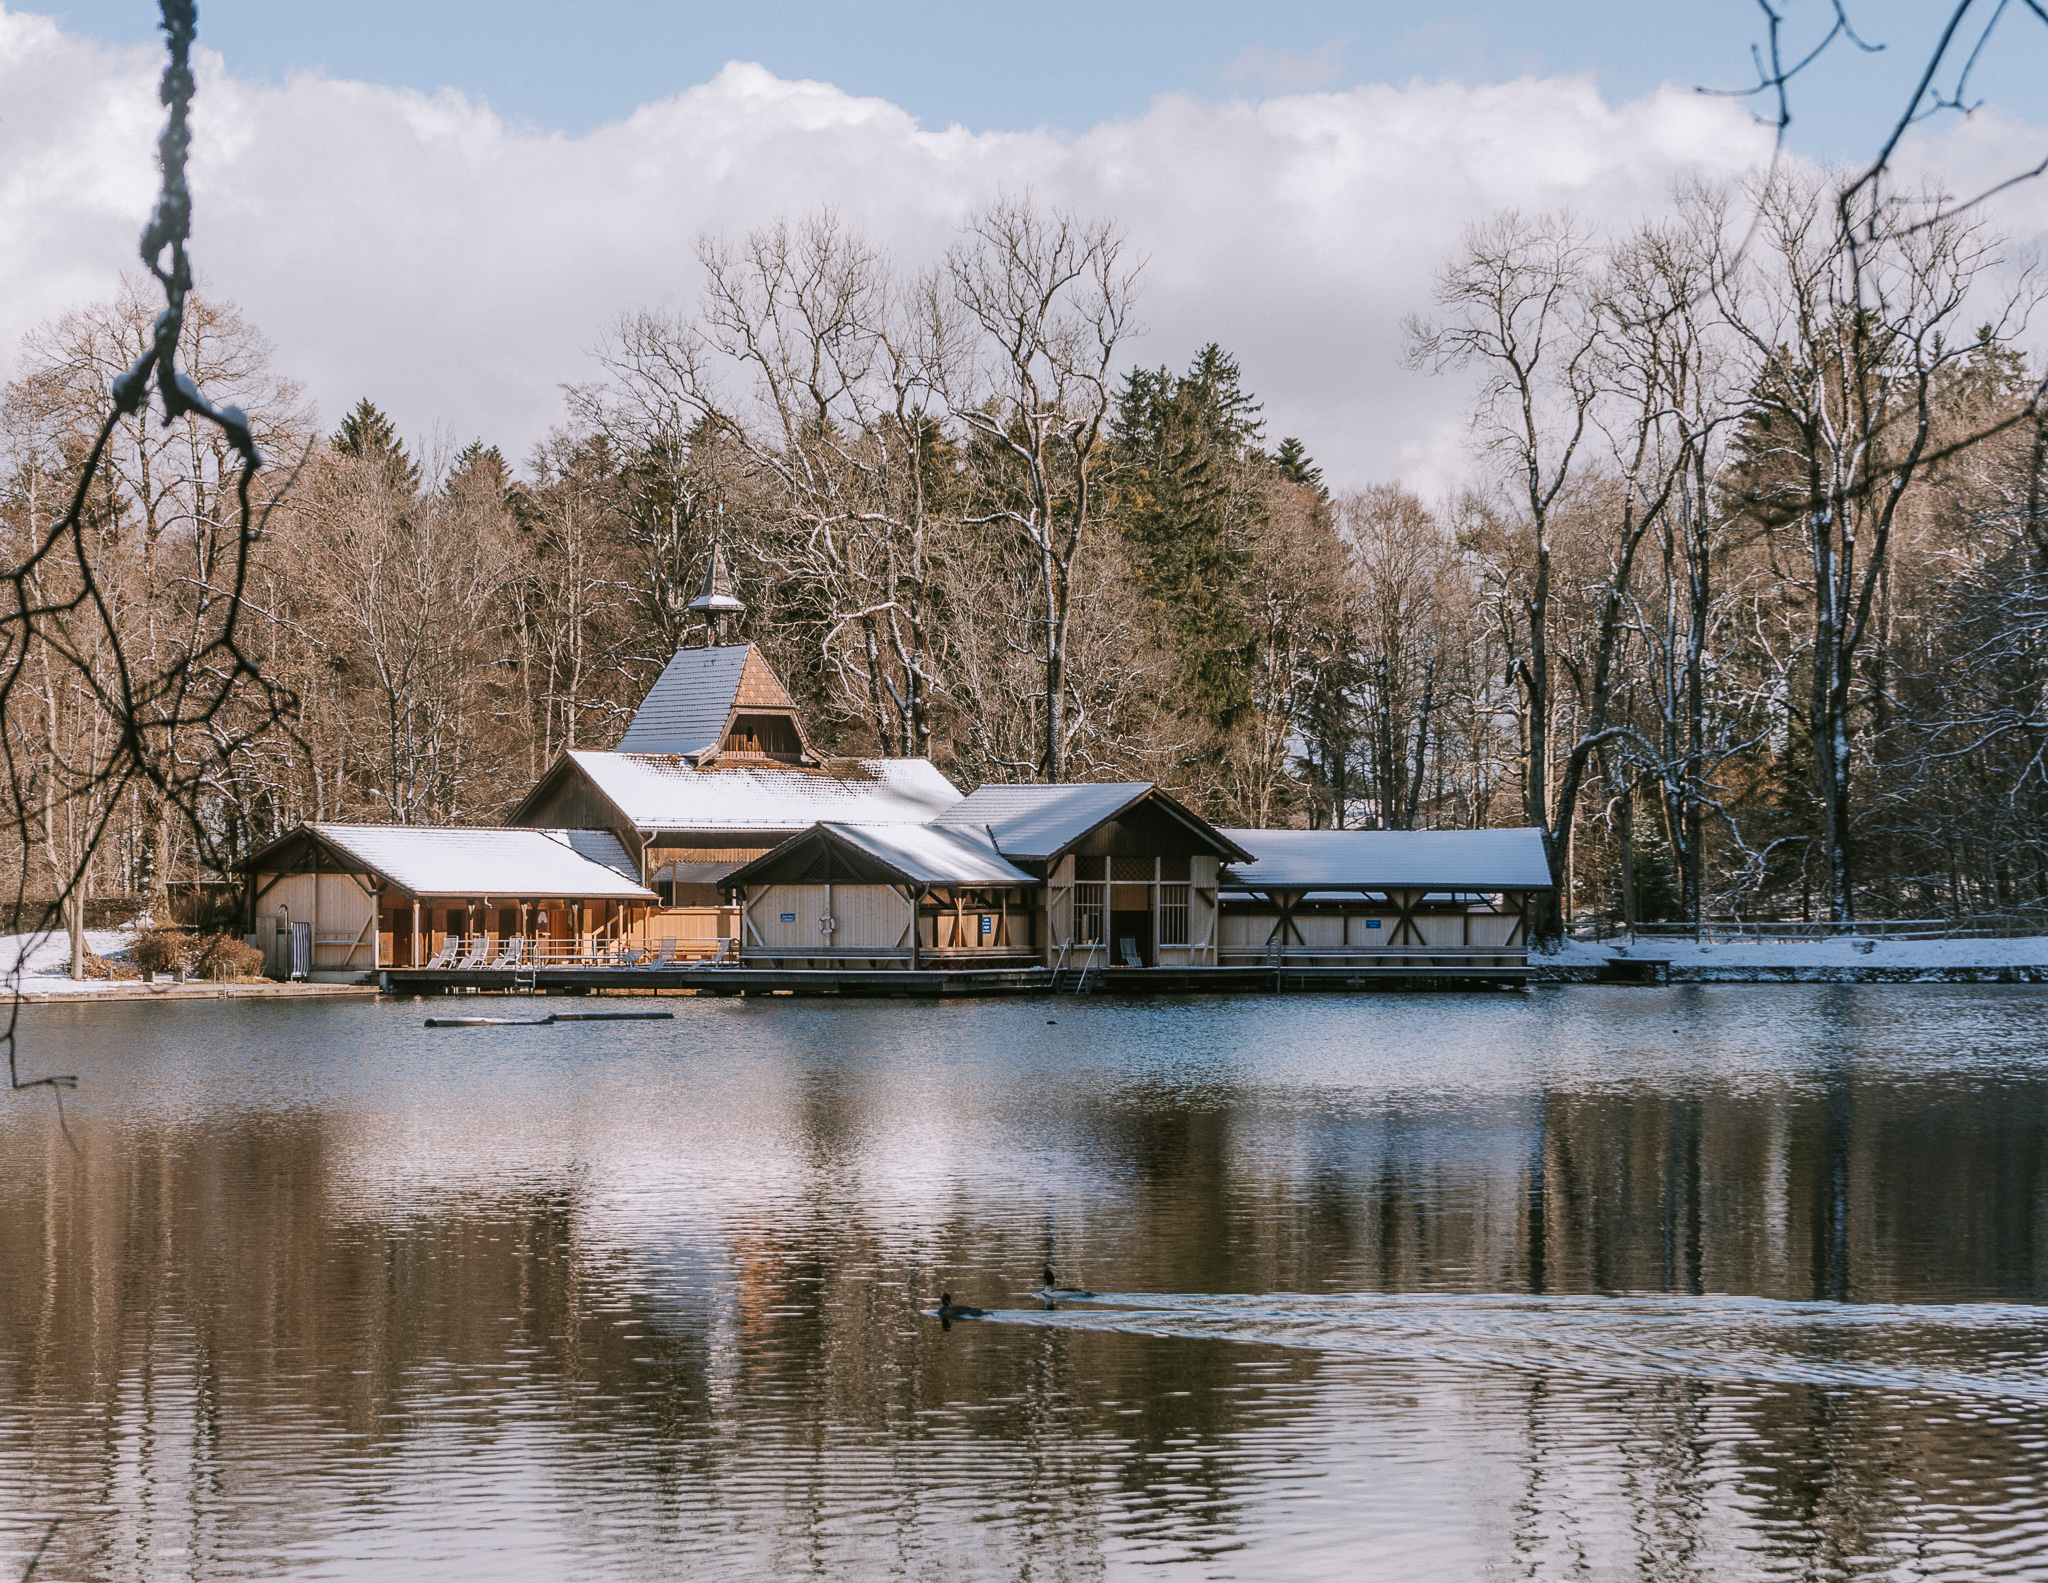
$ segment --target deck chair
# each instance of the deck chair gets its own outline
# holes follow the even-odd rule
[[[507,970],[520,966],[524,955],[525,940],[515,936],[502,942],[502,948],[497,958],[488,965],[495,970]]]
[[[1129,968],[1142,968],[1144,964],[1135,937],[1122,937],[1119,942],[1120,955],[1125,966]]]
[[[660,942],[660,947],[651,960],[646,961],[641,964],[652,970],[664,969],[674,965],[677,949],[677,942],[672,939],[665,939]]]
[[[442,969],[454,966],[461,950],[459,937],[448,936],[443,946],[425,965],[428,969]]]
[[[646,949],[636,944],[622,943],[613,959],[612,965],[625,968],[630,968],[640,965],[649,953]]]
[[[471,949],[454,965],[460,970],[472,970],[484,968],[489,964],[491,954],[488,935],[475,936]]]

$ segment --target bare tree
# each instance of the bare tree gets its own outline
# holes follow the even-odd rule
[[[1077,724],[1070,710],[1068,652],[1075,558],[1099,511],[1098,481],[1106,465],[1104,430],[1112,408],[1111,373],[1119,347],[1134,332],[1138,268],[1118,227],[1041,209],[1028,197],[999,199],[968,221],[967,239],[947,255],[947,278],[956,300],[980,335],[979,355],[968,370],[945,368],[944,388],[952,411],[972,434],[969,456],[981,464],[972,524],[1010,526],[1031,556],[1032,604],[1029,639],[1042,671],[1039,774],[1047,781],[1063,781]]]

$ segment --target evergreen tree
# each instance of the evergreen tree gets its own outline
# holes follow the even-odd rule
[[[341,455],[378,464],[385,479],[394,490],[405,495],[417,494],[420,484],[420,470],[398,438],[394,424],[365,396],[348,415],[332,438],[334,449]]]
[[[1328,490],[1322,484],[1322,470],[1311,462],[1300,439],[1293,437],[1285,437],[1274,459],[1275,468],[1281,477],[1291,483],[1316,489],[1322,498],[1328,499]]]
[[[1261,432],[1258,403],[1241,388],[1239,365],[1214,343],[1204,348],[1184,376],[1165,368],[1133,371],[1121,394],[1112,436],[1118,455],[1121,526],[1170,643],[1180,653],[1190,712],[1226,729],[1249,703],[1243,664],[1247,646],[1237,594],[1244,552],[1232,545],[1233,483],[1244,462],[1254,457]]]

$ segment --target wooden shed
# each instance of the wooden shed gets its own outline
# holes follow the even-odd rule
[[[614,950],[657,898],[633,876],[633,861],[613,835],[605,830],[449,828],[303,824],[250,857],[246,869],[250,924],[271,976],[347,981],[384,967],[421,966],[454,952],[473,966],[592,959]]]
[[[1221,965],[1281,964],[1315,967],[1505,967],[1526,965],[1528,899],[1555,889],[1542,830],[1529,828],[1474,831],[1230,830],[1223,833],[1256,856],[1227,866],[1219,877],[1222,914],[1219,936]]]
[[[1028,966],[1038,960],[1032,936],[1038,880],[977,840],[929,825],[858,825],[822,822],[734,872],[725,883],[740,902],[744,961],[777,967]]]

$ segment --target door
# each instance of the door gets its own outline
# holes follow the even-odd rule
[[[1109,938],[1111,965],[1119,967],[1125,966],[1125,941],[1133,941],[1142,964],[1148,967],[1155,965],[1156,960],[1152,935],[1152,917],[1149,910],[1113,910]]]

